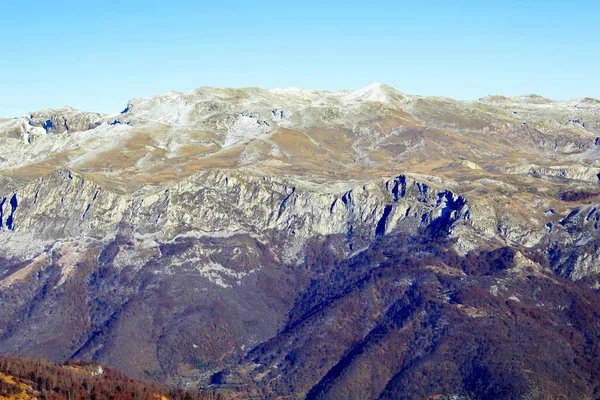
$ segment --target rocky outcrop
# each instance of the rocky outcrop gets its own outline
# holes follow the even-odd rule
[[[548,222],[548,233],[536,247],[545,254],[552,268],[560,275],[573,279],[581,279],[587,276],[593,276],[600,273],[600,238],[599,234],[600,224],[600,204],[593,204],[572,209],[568,214],[561,218],[554,218],[554,222]]]
[[[350,242],[364,243],[392,231],[415,231],[420,228],[429,228],[447,232],[458,220],[469,224],[470,212],[465,198],[439,186],[403,175],[393,179],[377,181],[355,186],[351,182],[345,183],[315,185],[296,180],[263,176],[224,170],[213,170],[194,175],[165,189],[148,194],[124,194],[108,190],[81,175],[67,169],[59,170],[6,194],[6,198],[19,199],[19,206],[12,206],[13,200],[5,202],[1,208],[5,226],[0,232],[0,239],[14,256],[33,256],[46,246],[57,240],[75,240],[81,237],[103,240],[121,231],[127,234],[155,235],[158,240],[169,241],[180,235],[196,232],[208,234],[227,233],[247,233],[266,239],[275,236],[280,237],[271,244],[279,250],[286,261],[297,257],[304,244],[311,238],[340,234],[345,235]]]
[[[48,110],[31,113],[28,120],[28,124],[33,127],[39,127],[44,129],[47,134],[59,134],[67,132],[73,133],[92,129],[98,125],[102,115],[95,113],[80,112],[69,107],[60,109]]]
[[[570,166],[559,166],[543,167],[535,165],[522,165],[520,166],[513,166],[502,168],[502,172],[508,174],[520,174],[547,179],[561,179],[582,181],[594,184],[600,183],[600,168],[596,167]]]

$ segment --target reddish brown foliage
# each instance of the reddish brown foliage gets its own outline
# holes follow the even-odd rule
[[[96,370],[96,364],[75,363],[65,366],[41,360],[18,357],[0,357],[0,372],[7,374],[22,381],[31,387],[37,398],[46,399],[67,399],[90,400],[103,399],[136,400],[157,400],[161,395],[170,399],[191,400],[198,400],[221,399],[220,395],[215,396],[211,394],[201,393],[166,387],[153,383],[144,382],[130,378],[120,371],[110,368],[103,368],[103,372],[97,376],[86,371]],[[20,393],[22,391],[18,387],[0,379],[0,395]]]

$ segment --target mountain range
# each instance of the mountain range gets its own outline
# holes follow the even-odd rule
[[[79,111],[68,107],[39,111],[0,121],[0,354],[42,357],[55,362],[90,360],[121,369],[132,376],[184,387],[217,390],[232,398],[317,398],[322,399],[417,398],[597,398],[600,394],[600,233],[600,101],[591,97],[558,102],[536,95],[514,97],[488,96],[475,101],[408,95],[378,82],[362,89],[333,92],[302,89],[204,89],[131,100],[120,114],[109,115]]]

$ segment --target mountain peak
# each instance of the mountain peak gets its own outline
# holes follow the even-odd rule
[[[344,101],[366,101],[387,103],[392,100],[399,100],[405,97],[401,93],[391,86],[379,82],[375,82],[362,88],[352,91],[343,96]]]

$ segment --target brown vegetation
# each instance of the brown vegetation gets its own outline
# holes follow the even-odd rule
[[[429,234],[420,238],[393,235],[386,237],[350,260],[336,260],[336,256],[324,246],[309,251],[304,266],[315,274],[305,290],[298,296],[287,325],[277,336],[254,349],[238,372],[228,375],[246,377],[263,397],[274,398],[294,393],[313,399],[405,399],[446,398],[476,399],[561,398],[597,398],[600,394],[600,355],[598,351],[600,295],[585,282],[575,282],[557,276],[540,254],[521,253],[509,248],[471,253],[465,257],[458,256],[445,240],[432,240]],[[248,386],[239,389],[248,392]]]
[[[15,357],[0,357],[0,399],[41,399],[56,400],[61,399],[94,400],[98,399],[141,400],[160,400],[164,399],[187,400],[202,400],[223,399],[221,395],[206,394],[161,386],[157,384],[133,380],[120,371],[110,368],[103,368],[96,364],[86,363],[74,363],[64,366],[46,361]]]
[[[600,196],[600,193],[596,192],[574,191],[566,191],[562,193],[560,197],[562,201],[571,202],[579,202],[583,201]]]

